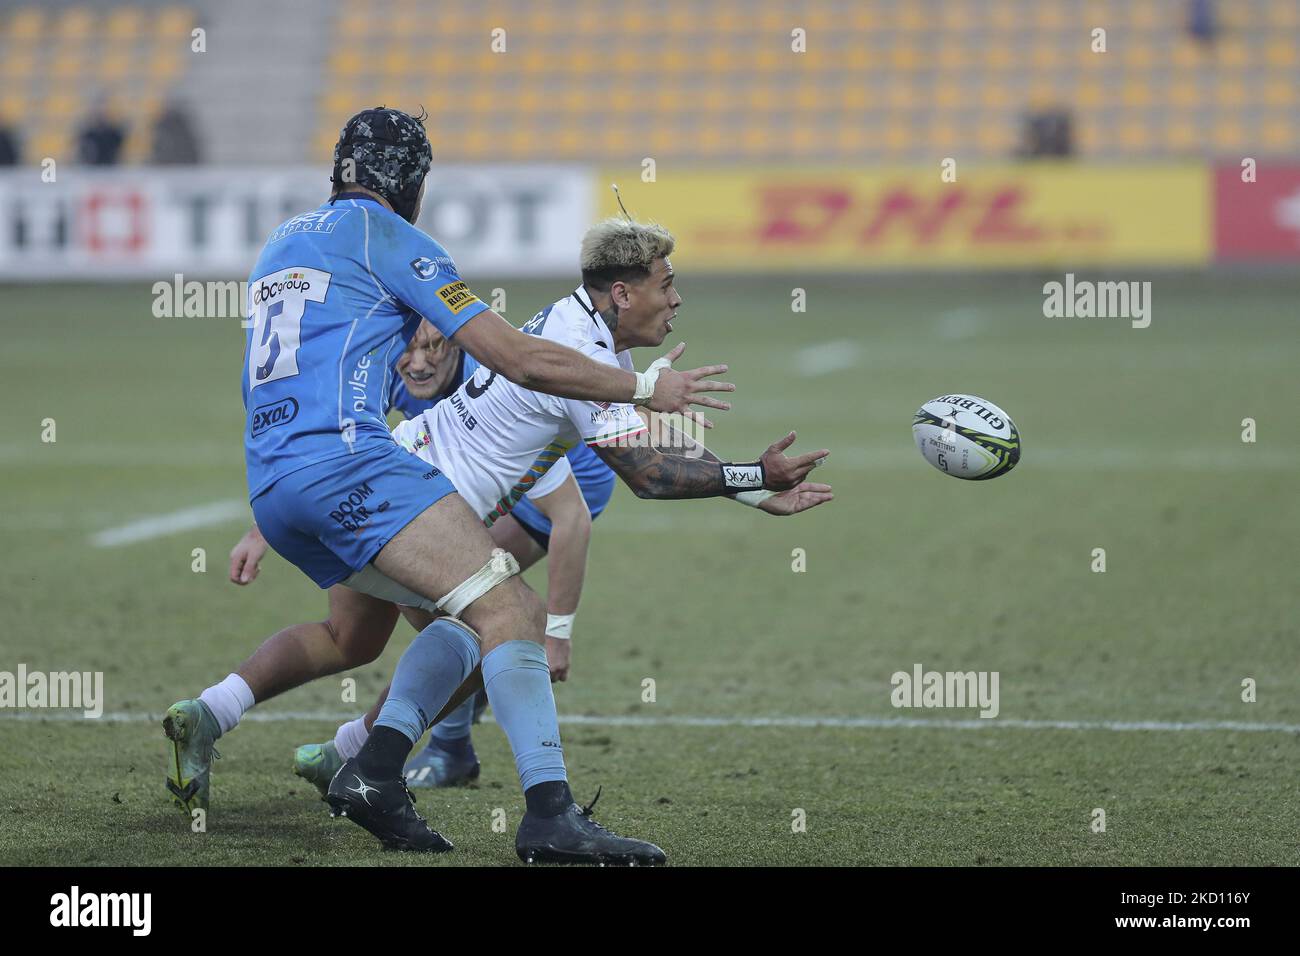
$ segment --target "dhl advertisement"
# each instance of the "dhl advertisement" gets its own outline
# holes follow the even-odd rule
[[[1207,264],[1212,254],[1212,170],[1203,164],[1121,167],[1042,164],[942,168],[937,162],[932,169],[775,168],[739,171],[653,169],[636,167],[604,169],[597,183],[596,209],[617,211],[610,184],[617,184],[630,214],[667,225],[679,239],[675,260],[688,269],[738,271],[1009,268],[1125,265],[1194,266]]]

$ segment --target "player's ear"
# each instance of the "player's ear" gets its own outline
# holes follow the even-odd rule
[[[621,280],[616,280],[611,286],[610,293],[612,301],[620,311],[627,308],[630,303],[630,290],[628,284]]]

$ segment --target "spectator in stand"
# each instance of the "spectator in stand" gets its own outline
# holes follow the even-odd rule
[[[152,163],[163,165],[189,165],[200,163],[200,146],[188,112],[178,101],[170,101],[156,118],[152,138]]]
[[[1188,14],[1188,29],[1192,36],[1197,40],[1207,45],[1213,42],[1218,32],[1218,25],[1214,0],[1190,0]]]
[[[18,165],[21,161],[21,147],[16,133],[13,128],[7,125],[0,124],[0,167]]]
[[[117,165],[126,133],[124,125],[110,117],[105,99],[97,100],[94,108],[78,132],[77,141],[78,158],[83,163],[90,165]]]

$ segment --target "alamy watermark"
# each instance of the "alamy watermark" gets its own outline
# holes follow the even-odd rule
[[[891,703],[896,708],[980,708],[979,717],[994,718],[999,714],[999,672],[976,671],[958,672],[924,671],[921,663],[916,663],[911,673],[897,670],[891,677]]]
[[[161,280],[152,285],[152,315],[157,318],[239,318],[246,328],[248,324],[246,312],[249,301],[249,285],[248,281],[186,280],[182,273],[175,273],[171,281]]]
[[[96,719],[103,714],[103,672],[51,672],[29,671],[26,664],[19,663],[16,672],[0,671],[0,708],[25,709],[81,709],[85,718]]]
[[[1148,328],[1152,317],[1151,281],[1106,281],[1076,280],[1073,273],[1066,273],[1064,282],[1052,281],[1045,283],[1042,290],[1044,296],[1043,315],[1049,318],[1129,318],[1133,328]]]

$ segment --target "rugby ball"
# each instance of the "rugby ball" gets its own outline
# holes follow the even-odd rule
[[[967,394],[949,394],[927,401],[916,413],[912,428],[917,447],[926,460],[938,470],[961,479],[982,480],[1004,475],[1014,468],[1020,457],[1021,446],[1019,433],[1009,416],[999,407],[983,399]]]

